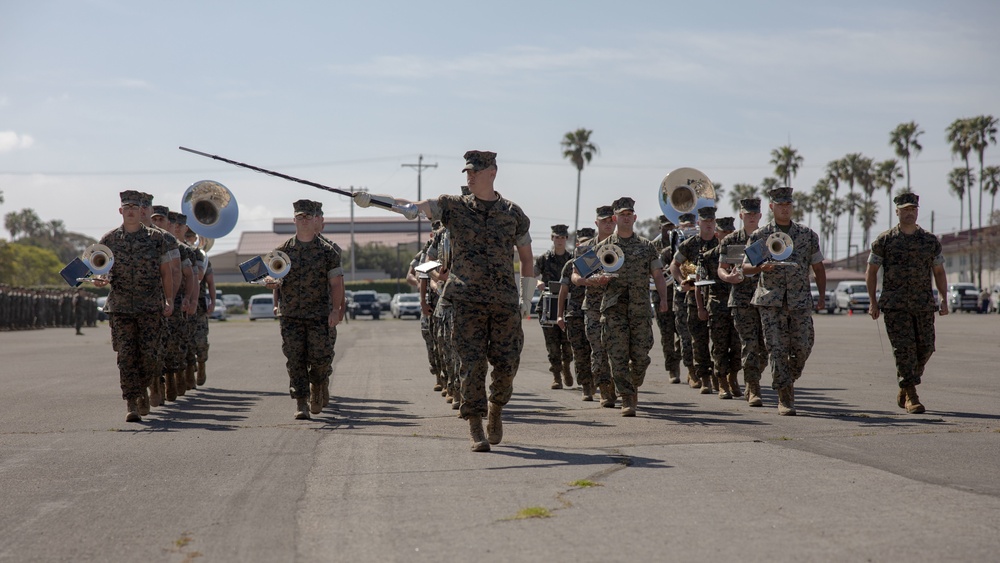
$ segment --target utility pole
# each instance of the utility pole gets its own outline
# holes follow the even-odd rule
[[[355,206],[353,203],[353,194],[352,196],[352,203],[349,204],[350,212],[350,250],[351,260],[350,269],[352,282],[356,279],[355,272],[355,258],[356,252],[354,234],[355,234],[354,227],[354,210]],[[358,188],[356,191],[353,186],[350,186],[349,190],[352,194],[359,192],[367,192],[368,188]]]
[[[418,172],[418,190],[417,201],[422,201],[422,170],[425,168],[435,168],[439,165],[437,163],[424,165],[423,162],[423,154],[419,155],[417,164],[402,164],[401,167],[406,167],[415,168]],[[421,216],[417,215],[417,248],[419,249],[422,243],[422,223]]]

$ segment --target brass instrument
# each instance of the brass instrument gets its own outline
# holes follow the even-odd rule
[[[238,219],[238,207],[235,197],[229,189],[219,182],[208,180],[203,180],[190,185],[182,196],[181,212],[189,218],[188,227],[201,238],[212,239],[220,238],[229,234],[235,226]]]
[[[779,231],[768,236],[766,243],[767,248],[773,260],[778,261],[783,261],[790,257],[793,251],[793,241],[788,234]]]
[[[282,251],[274,250],[263,257],[264,264],[269,276],[275,280],[280,279],[286,276],[290,268],[291,264],[289,256]]]
[[[715,206],[716,193],[711,182],[705,174],[695,168],[678,168],[669,173],[661,183],[659,191],[659,201],[662,213],[676,225],[680,225],[679,215],[686,213],[692,213],[703,207]]]
[[[100,276],[109,273],[114,263],[114,258],[113,253],[107,245],[97,244],[91,244],[84,252],[81,256],[81,259],[94,275]]]
[[[625,258],[623,250],[617,245],[609,243],[602,245],[595,251],[600,260],[603,271],[607,273],[612,273],[616,272],[622,267]]]

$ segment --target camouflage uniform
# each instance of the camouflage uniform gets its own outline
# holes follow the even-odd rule
[[[711,389],[712,361],[710,351],[710,335],[708,321],[703,321],[699,318],[695,295],[695,291],[706,291],[703,287],[699,287],[685,293],[685,301],[687,308],[688,327],[691,337],[695,376],[705,386]],[[705,271],[703,261],[703,254],[720,245],[718,239],[714,237],[707,241],[702,239],[700,235],[695,235],[684,240],[678,247],[673,259],[680,264],[691,261],[696,264],[704,279]]]
[[[209,334],[208,311],[208,303],[217,296],[208,294],[208,276],[214,274],[213,269],[211,264],[208,260],[203,251],[199,250],[199,252],[203,258],[201,261],[205,272],[199,285],[199,297],[195,328],[194,343],[194,347],[197,364],[203,364],[207,362],[209,349],[208,334]],[[222,306],[221,303],[216,306]]]
[[[111,289],[105,308],[112,320],[112,339],[116,346],[122,396],[128,402],[143,396],[151,374],[155,372],[165,298],[160,266],[170,261],[168,244],[159,231],[141,225],[138,231],[129,234],[122,226],[105,234],[99,242],[112,250],[115,260],[109,275]]]
[[[282,338],[282,351],[286,358],[290,397],[298,399],[309,397],[310,383],[320,385],[327,381],[332,371],[333,347],[329,333],[328,320],[331,310],[330,279],[343,274],[339,253],[324,239],[317,237],[308,242],[301,242],[294,236],[276,249],[287,253],[291,265],[278,290],[280,303],[280,327]]]
[[[567,386],[573,386],[573,381],[570,372],[570,367],[573,357],[573,351],[566,333],[556,325],[542,327],[549,364],[549,370],[553,375],[555,382],[559,383],[561,374]],[[542,282],[545,288],[551,291],[550,282],[560,282],[565,265],[571,261],[571,254],[567,251],[560,255],[550,250],[536,258],[534,265],[534,275],[537,280]],[[541,319],[541,302],[536,315]],[[557,320],[553,317],[550,321]]]
[[[435,343],[445,391],[454,409],[459,409],[461,401],[461,386],[459,376],[459,360],[456,351],[454,335],[454,312],[451,302],[443,291],[437,297],[433,310],[435,333]],[[450,245],[450,232],[446,229],[442,228],[428,250],[428,259],[440,261],[444,270],[450,269],[450,249],[449,256],[444,256],[443,248]]]
[[[591,348],[591,371],[595,386],[613,384],[607,350],[603,338],[601,322],[601,303],[607,287],[600,286],[586,286],[584,300],[581,308],[584,314],[585,333]],[[594,247],[597,248],[606,241],[595,241]],[[614,398],[602,397],[602,401]],[[574,267],[574,271],[579,275],[579,271]]]
[[[659,309],[660,297],[655,288],[650,290],[650,298],[660,335],[661,346],[664,358],[664,368],[672,378],[678,376],[682,357],[681,356],[680,340],[676,328],[676,314],[674,309],[675,289],[668,283],[667,292],[668,310],[661,313]],[[668,242],[661,239],[654,242],[654,247],[658,250],[661,263],[667,265],[672,261],[673,251]]]
[[[521,322],[519,289],[515,283],[512,254],[513,248],[530,244],[529,220],[518,205],[505,199],[497,192],[498,199],[491,202],[480,201],[472,195],[464,196],[443,195],[429,202],[432,218],[439,220],[451,232],[452,264],[444,290],[454,308],[454,335],[460,360],[461,402],[460,413],[463,418],[488,416],[488,402],[502,406],[506,405],[513,393],[512,383],[517,371],[524,337]],[[493,366],[488,401],[486,391],[487,362]]]
[[[617,392],[622,395],[636,395],[651,361],[649,354],[653,341],[651,321],[652,313],[649,303],[649,278],[652,269],[663,269],[658,253],[648,240],[636,234],[624,239],[615,233],[605,241],[621,248],[625,257],[623,264],[608,284],[600,305],[603,340],[607,348],[611,372]]]
[[[711,344],[711,354],[716,375],[720,378],[724,378],[739,371],[741,366],[740,340],[734,324],[734,318],[728,303],[730,295],[730,286],[719,278],[718,273],[719,262],[724,248],[721,244],[705,253],[703,257],[706,278],[716,282],[708,286],[708,294],[707,307],[709,315],[709,329]],[[738,388],[734,391],[739,392]]]
[[[940,242],[936,236],[918,227],[914,234],[906,235],[896,226],[878,236],[872,243],[868,263],[883,267],[882,292],[878,300],[878,305],[884,317],[886,332],[891,343],[896,363],[898,384],[900,388],[919,385],[927,362],[935,350],[935,327],[934,314],[937,310],[929,274],[935,266],[944,264]]]
[[[767,366],[767,352],[764,340],[759,310],[750,303],[752,299],[757,283],[756,275],[745,277],[742,283],[731,285],[728,303],[740,341],[741,359],[745,383],[759,383],[762,371]],[[730,245],[746,245],[748,235],[741,229],[727,236],[721,241],[720,246],[723,250]]]
[[[801,375],[814,343],[814,330],[812,317],[813,305],[810,287],[810,266],[823,260],[817,233],[808,228],[792,222],[787,233],[793,241],[793,252],[786,262],[796,262],[796,267],[780,266],[770,271],[761,272],[752,302],[760,312],[766,345],[770,358],[773,389],[782,389],[792,385]],[[779,231],[778,227],[773,221],[753,232],[748,241],[748,245]]]
[[[578,382],[586,391],[594,384],[591,366],[591,347],[586,334],[585,317],[582,305],[586,292],[585,287],[572,284],[571,279],[573,268],[573,261],[568,261],[563,268],[560,283],[568,287],[568,293],[563,315],[566,331],[566,336],[572,348]]]
[[[679,344],[682,365],[688,368],[689,373],[694,373],[694,362],[693,349],[688,322],[688,310],[686,298],[687,294],[681,290],[679,283],[674,283],[672,287],[668,286],[668,291],[673,292],[673,308],[675,324],[675,330]],[[679,243],[680,232],[676,229],[670,233],[670,242],[668,246],[671,250],[671,258]],[[663,262],[668,265],[668,262]]]
[[[443,387],[444,383],[444,378],[435,336],[436,332],[435,319],[433,315],[425,315],[422,311],[420,320],[421,334],[425,343],[430,372],[435,378],[436,383],[435,390],[438,384]],[[411,269],[430,260],[427,253],[434,240],[430,240],[424,246],[412,259],[410,265]],[[427,283],[425,298],[431,310],[435,310],[439,296],[429,278],[425,278]],[[418,274],[419,278],[426,274]]]

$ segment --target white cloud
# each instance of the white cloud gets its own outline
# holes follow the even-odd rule
[[[0,131],[0,153],[8,152],[13,150],[29,148],[33,145],[34,141],[32,136],[20,134],[14,131]]]

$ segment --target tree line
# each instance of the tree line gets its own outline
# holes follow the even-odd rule
[[[897,157],[881,160],[854,152],[827,163],[824,176],[809,190],[796,190],[795,195],[794,221],[803,222],[807,216],[819,220],[818,230],[824,255],[836,258],[840,250],[837,246],[843,216],[847,214],[847,256],[855,245],[855,225],[861,229],[860,249],[868,248],[871,241],[871,229],[875,224],[881,207],[875,196],[884,191],[892,225],[893,196],[912,191],[910,163],[923,150],[919,139],[925,133],[915,121],[898,124],[889,134],[888,143]],[[960,158],[965,166],[954,168],[947,177],[948,192],[959,200],[960,214],[959,232],[965,229],[966,197],[970,232],[977,219],[976,227],[983,235],[984,195],[990,194],[987,227],[997,219],[995,200],[1000,187],[1000,166],[985,166],[985,150],[997,142],[998,119],[991,115],[980,116],[957,119],[946,128],[945,134],[953,156]],[[733,212],[738,212],[740,199],[756,197],[766,200],[768,191],[774,187],[791,185],[805,158],[790,144],[771,150],[769,164],[773,166],[774,175],[766,177],[759,183],[736,183],[728,193]],[[579,195],[582,170],[599,151],[590,138],[594,131],[581,128],[565,134],[561,141],[562,154],[577,168],[577,200]],[[982,282],[983,252],[975,253],[972,249],[976,235],[970,233],[970,279]],[[637,231],[655,236],[659,229],[655,219],[637,223]],[[978,174],[973,170],[970,158],[973,154],[979,162]],[[717,205],[721,205],[723,189],[716,185]],[[973,199],[978,199],[978,211],[974,216]],[[896,186],[905,177],[905,185]],[[846,194],[839,191],[846,186]]]

